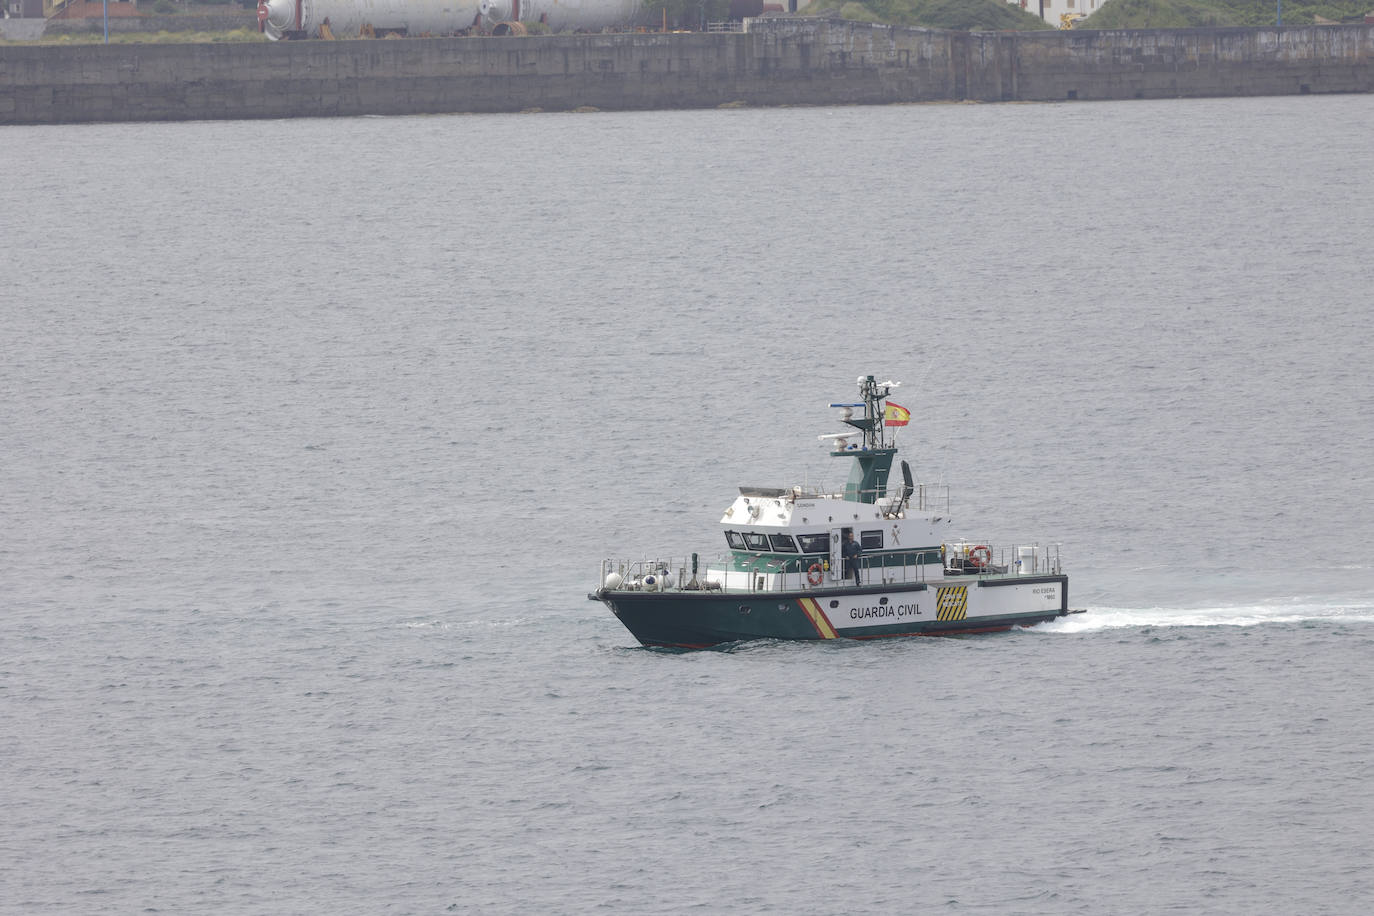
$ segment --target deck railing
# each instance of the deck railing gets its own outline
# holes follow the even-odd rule
[[[950,505],[950,490],[948,485],[926,484],[916,484],[906,506],[909,511],[935,514],[948,518]],[[739,487],[741,495],[790,500],[846,500],[845,492],[824,491],[815,486],[806,485],[784,488]],[[885,489],[859,490],[860,499],[884,507],[895,504],[901,495],[901,485],[889,486]]]
[[[795,571],[772,571],[765,569],[733,569],[733,555],[703,560],[697,554],[689,557],[643,558],[638,560],[606,559],[601,562],[597,587],[651,591],[726,591],[737,593],[800,591],[825,592],[854,587],[853,577],[833,577],[828,558],[816,557]],[[963,541],[946,547],[944,562],[882,565],[879,557],[861,558],[860,584],[864,586],[925,584],[929,579],[968,579],[1062,574],[1059,544],[994,547],[981,542]]]

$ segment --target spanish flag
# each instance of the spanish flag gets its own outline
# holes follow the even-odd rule
[[[903,426],[907,425],[910,419],[910,411],[902,406],[889,401],[885,404],[884,414],[885,426]]]

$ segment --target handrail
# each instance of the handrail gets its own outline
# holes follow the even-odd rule
[[[824,491],[813,485],[800,485],[789,488],[770,488],[742,486],[738,489],[742,496],[768,498],[794,502],[798,500],[844,500],[848,498],[845,491]],[[948,485],[916,483],[907,502],[908,506],[922,512],[938,511],[947,517],[950,504],[950,489]],[[860,501],[881,504],[897,499],[901,494],[901,485],[858,490]]]
[[[727,591],[733,594],[800,591],[826,593],[854,587],[851,578],[831,578],[827,557],[816,561],[823,569],[821,581],[813,584],[811,564],[788,572],[732,568],[733,556],[720,555],[704,562],[698,554],[680,558],[602,559],[597,587],[653,591]],[[927,564],[922,556],[916,562],[890,566],[864,562],[878,556],[861,557],[861,579],[864,586],[921,584],[932,578],[958,580],[1063,574],[1059,543],[993,547],[982,541],[962,540],[946,547],[943,564]]]

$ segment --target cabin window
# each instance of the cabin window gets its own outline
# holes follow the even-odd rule
[[[829,553],[829,536],[826,534],[800,534],[796,537],[801,546],[801,552],[810,554],[815,553]]]
[[[739,532],[733,531],[726,531],[725,535],[728,545],[733,549],[742,550],[746,549],[744,538]]]
[[[775,534],[770,537],[772,550],[775,552],[794,553],[798,552],[796,545],[791,536],[784,534]]]
[[[865,550],[880,550],[883,546],[883,534],[882,530],[870,530],[860,532],[860,539],[861,547]]]
[[[770,550],[768,538],[765,534],[749,532],[745,534],[746,543],[749,549],[765,551]]]

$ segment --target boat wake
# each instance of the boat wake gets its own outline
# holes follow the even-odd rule
[[[1135,608],[1095,606],[1088,608],[1088,613],[1077,614],[1031,628],[1043,632],[1074,633],[1113,629],[1153,627],[1244,627],[1279,624],[1330,623],[1374,623],[1374,605],[1366,599],[1346,604],[1290,602],[1255,605],[1185,608],[1169,608],[1165,607]]]

